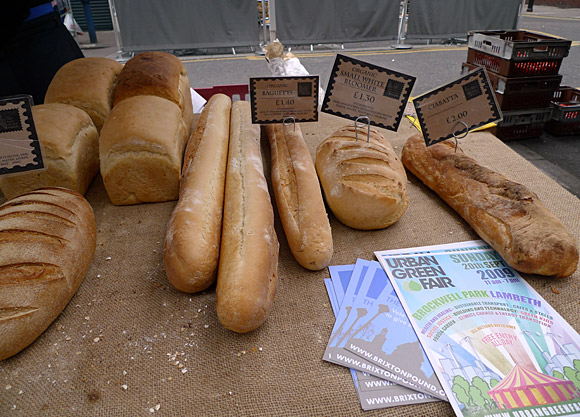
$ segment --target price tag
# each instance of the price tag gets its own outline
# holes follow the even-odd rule
[[[318,102],[319,76],[282,77],[250,78],[250,97],[252,112],[252,124],[282,123],[289,117],[293,117],[296,122],[314,122],[318,120]]]
[[[337,54],[321,109],[321,111],[352,120],[356,120],[359,116],[365,116],[369,118],[371,124],[383,128],[396,131],[400,122],[416,78],[345,56]]]
[[[461,78],[451,83],[438,88],[414,99],[413,102],[425,141],[428,146],[459,135],[466,135],[468,131],[502,119],[502,115],[484,68],[480,67]]]
[[[14,96],[0,99],[0,175],[15,174],[35,170],[44,169],[44,165],[40,145],[34,124],[31,111],[32,103],[32,96]]]

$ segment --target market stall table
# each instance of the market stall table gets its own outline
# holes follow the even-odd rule
[[[256,331],[241,335],[226,330],[217,322],[214,287],[200,294],[186,294],[175,290],[166,280],[163,264],[163,246],[167,224],[175,202],[121,206],[111,205],[100,177],[96,177],[86,196],[96,212],[97,246],[94,261],[82,285],[62,314],[37,341],[19,354],[0,363],[0,414],[10,416],[126,416],[149,415],[184,416],[307,416],[435,416],[454,415],[448,403],[440,402],[362,412],[348,369],[322,361],[322,356],[335,321],[323,281],[329,274],[327,269],[317,272],[306,271],[292,258],[277,213],[276,225],[280,246],[278,289],[274,307],[266,323]],[[478,238],[470,227],[435,194],[408,173],[409,208],[398,222],[384,230],[360,231],[343,226],[329,212],[334,244],[333,264],[353,264],[357,258],[374,259],[373,251],[469,240]],[[580,201],[489,133],[479,131],[460,141],[460,147],[483,164],[532,189],[572,233],[576,240],[580,240]],[[526,275],[528,281],[576,330],[580,330],[579,271],[564,280]],[[321,113],[319,122],[301,124],[304,136],[313,156],[319,142],[350,121]],[[399,154],[406,139],[417,131],[404,119],[397,132],[380,130]],[[269,149],[263,133],[263,151],[267,176],[269,167]]]

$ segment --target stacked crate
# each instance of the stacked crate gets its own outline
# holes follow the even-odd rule
[[[551,104],[552,110],[551,117],[546,126],[546,131],[556,136],[569,135],[576,135],[580,134],[580,89],[565,86],[561,86],[555,93]]]
[[[503,114],[503,120],[491,131],[499,138],[503,140],[528,138],[540,136],[551,116],[552,109],[550,104],[561,83],[562,76],[558,74],[563,58],[567,56],[571,45],[571,41],[525,31],[470,31],[468,35],[468,53],[467,62],[463,64],[463,72],[469,71],[478,66],[486,68],[490,82],[495,92],[498,103]]]

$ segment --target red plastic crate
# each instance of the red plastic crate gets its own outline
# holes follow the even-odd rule
[[[563,86],[555,92],[551,105],[552,109],[552,114],[550,119],[546,126],[546,130],[550,133],[557,136],[564,135],[573,135],[580,134],[580,89]]]
[[[549,107],[555,92],[559,87],[562,79],[561,75],[527,77],[505,77],[487,70],[488,77],[493,88],[499,105],[502,111],[511,110],[517,110]],[[463,63],[462,72],[464,74],[478,67],[469,63]]]
[[[468,32],[468,47],[483,52],[502,58],[515,61],[523,61],[553,59],[560,59],[567,56],[571,45],[571,41],[566,39],[522,30],[493,30],[491,31],[472,31]]]
[[[551,116],[551,107],[539,109],[530,109],[507,112],[503,112],[503,119],[497,126],[490,129],[491,133],[503,140],[531,138],[540,136],[543,132],[546,124],[549,120]]]
[[[221,85],[215,86],[208,88],[197,88],[194,90],[204,98],[204,99],[209,100],[210,97],[215,94],[220,93],[224,94],[228,96],[233,100],[240,100],[249,101],[249,84],[233,84],[231,85]]]
[[[468,63],[485,67],[489,71],[491,71],[503,76],[512,77],[550,75],[557,75],[559,71],[563,58],[554,59],[550,58],[522,61],[511,60],[492,55],[487,53],[470,48],[468,48]]]

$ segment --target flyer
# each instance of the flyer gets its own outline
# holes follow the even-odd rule
[[[364,372],[351,369],[350,370],[360,404],[364,411],[369,410],[385,408],[395,406],[429,402],[438,400],[430,396],[376,377]],[[354,265],[341,265],[336,268],[332,266],[328,268],[335,271],[335,277],[340,270],[340,285],[337,287],[334,286],[332,279],[325,279],[325,283],[331,304],[335,315],[338,313],[344,293],[349,282],[350,278],[348,271],[352,272]]]
[[[457,415],[467,417],[518,416],[567,416],[580,414],[580,336],[534,289],[493,250],[482,250],[406,255],[375,254],[387,274]]]

